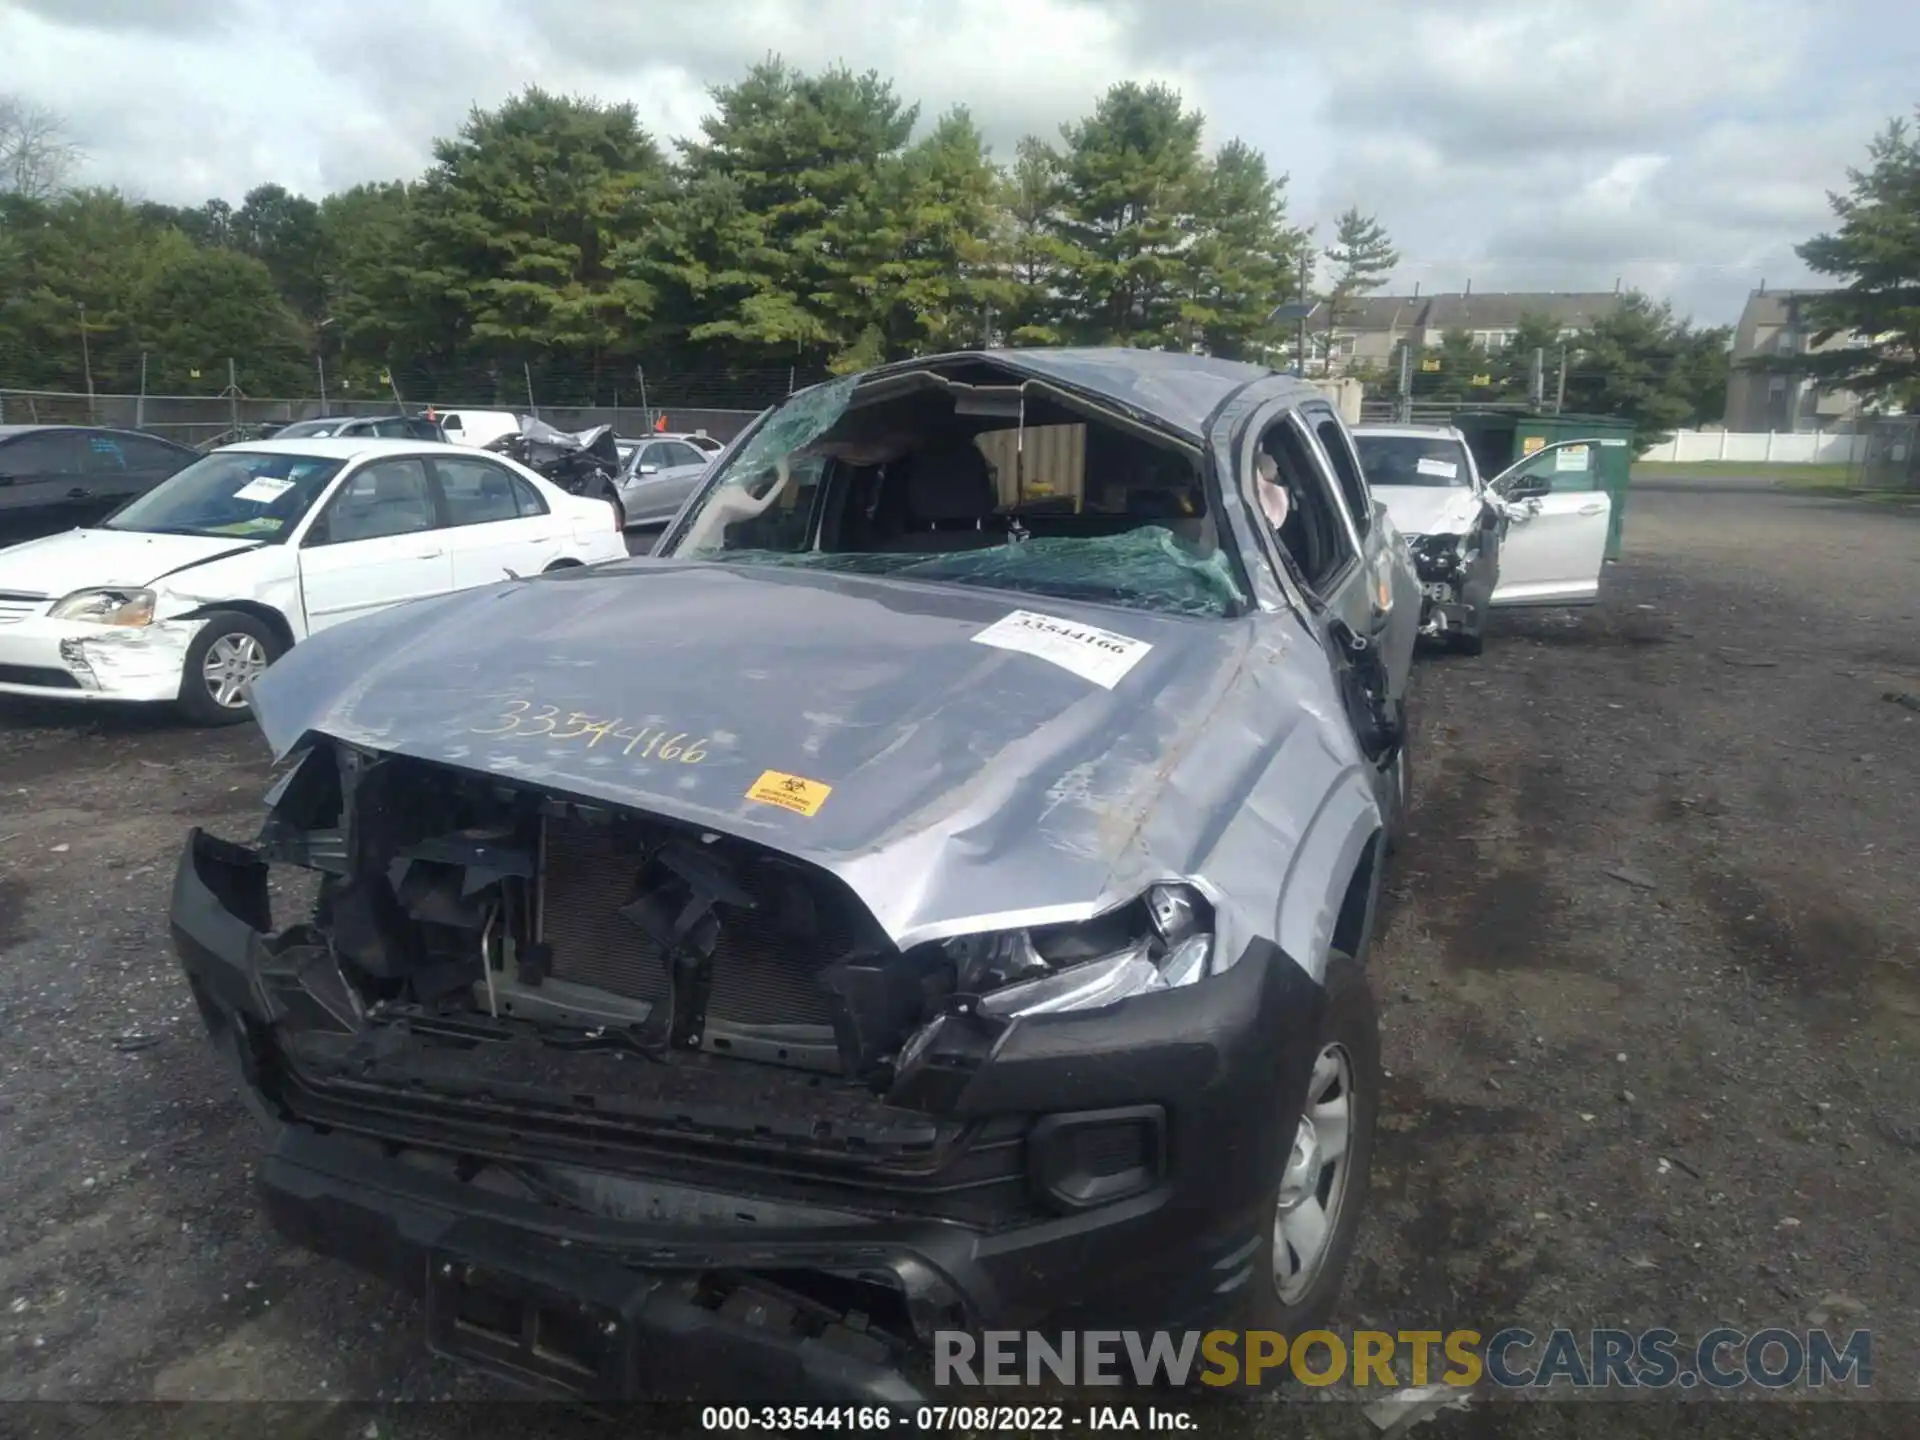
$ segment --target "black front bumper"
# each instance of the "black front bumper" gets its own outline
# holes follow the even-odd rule
[[[432,1347],[470,1364],[552,1392],[592,1398],[765,1398],[908,1404],[927,1392],[926,1352],[938,1330],[1183,1328],[1230,1319],[1255,1275],[1273,1192],[1302,1104],[1322,1002],[1321,988],[1275,947],[1257,944],[1224,973],[1197,984],[1084,1015],[1023,1020],[958,1095],[956,1116],[1030,1116],[1028,1170],[1036,1201],[1019,1222],[994,1227],[894,1212],[850,1224],[733,1225],[618,1219],[486,1190],[461,1178],[453,1146],[422,1164],[432,1142],[321,1130],[293,1115],[277,1077],[285,1073],[256,971],[269,930],[264,865],[252,852],[194,832],[175,876],[172,939],[215,1043],[237,1064],[246,1097],[272,1137],[259,1184],[275,1226],[304,1246],[372,1271],[425,1298]],[[1081,1121],[1116,1113],[1157,1115],[1162,1148],[1152,1184],[1120,1198],[1061,1204],[1046,1144]],[[789,1306],[782,1281],[800,1274],[850,1288],[843,1314],[823,1318],[819,1305]],[[886,1296],[897,1324],[876,1326],[861,1296]]]

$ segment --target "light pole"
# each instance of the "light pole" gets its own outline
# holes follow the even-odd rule
[[[83,354],[83,365],[88,403],[88,419],[91,424],[95,419],[95,393],[90,361],[90,352],[85,303],[78,303],[80,336]]]
[[[1295,372],[1296,376],[1305,378],[1306,321],[1317,307],[1316,303],[1303,299],[1277,305],[1266,318],[1269,324],[1292,321],[1297,325]]]
[[[328,317],[318,322],[316,329],[316,358],[322,418],[328,417],[330,413],[324,364],[325,329],[335,323],[336,317]]]

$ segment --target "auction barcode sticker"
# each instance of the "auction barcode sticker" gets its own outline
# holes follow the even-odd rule
[[[1050,662],[1104,688],[1112,689],[1152,647],[1150,643],[1090,626],[1034,612],[1014,611],[970,638],[975,642],[1001,649],[1025,653]]]

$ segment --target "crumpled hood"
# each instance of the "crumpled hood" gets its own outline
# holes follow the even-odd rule
[[[81,589],[110,586],[143,587],[182,567],[254,548],[259,544],[230,536],[210,537],[95,529],[77,529],[0,549],[0,591],[61,597]]]
[[[1396,527],[1406,536],[1464,534],[1469,530],[1483,503],[1475,492],[1465,487],[1401,486],[1374,486],[1372,494],[1387,507]]]
[[[1241,621],[1182,618],[963,587],[761,567],[640,559],[409,604],[322,633],[293,648],[256,686],[253,706],[275,751],[284,755],[309,732],[707,825],[810,860],[843,878],[897,941],[926,938],[961,918],[1088,910],[1119,899],[1141,866],[1177,874],[1183,854],[1147,855],[1139,834],[1168,777],[1245,663],[1253,631]],[[1120,634],[1149,646],[1110,689],[1046,658],[974,642],[974,636],[1018,610]],[[1233,726],[1208,745],[1257,748],[1263,737]],[[1209,765],[1231,775],[1236,756],[1210,752]],[[749,798],[770,788],[796,809]]]

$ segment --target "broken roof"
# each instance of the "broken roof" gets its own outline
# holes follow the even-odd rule
[[[961,352],[902,361],[865,373],[863,379],[959,362],[980,361],[1051,382],[1147,415],[1198,440],[1205,435],[1207,421],[1225,400],[1254,381],[1282,378],[1266,366],[1190,354],[1115,347],[1016,349]],[[1302,394],[1318,395],[1301,381]]]

